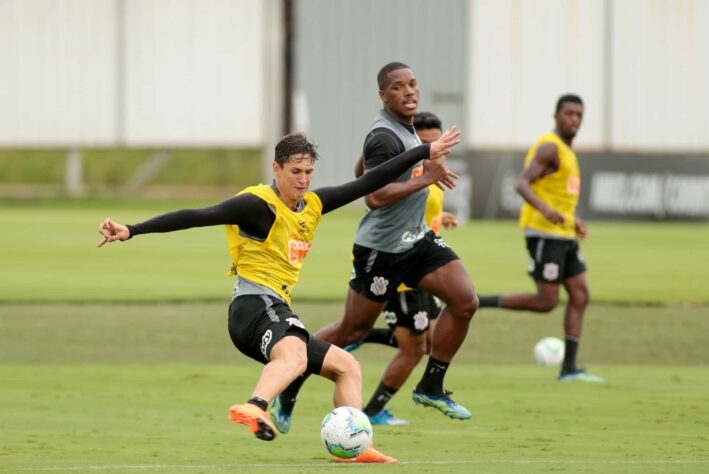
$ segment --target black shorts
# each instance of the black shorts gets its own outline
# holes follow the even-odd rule
[[[387,301],[397,290],[399,284],[403,282],[406,286],[414,288],[423,277],[449,262],[459,258],[453,250],[438,236],[432,231],[428,231],[422,239],[415,243],[413,247],[405,252],[397,254],[379,251],[355,244],[353,248],[353,273],[349,286],[355,291],[370,300],[381,302]]]
[[[410,329],[412,335],[419,335],[429,329],[430,325],[430,321],[435,320],[439,315],[441,311],[441,307],[435,297],[429,293],[419,290],[414,290],[396,293],[389,299],[382,313],[386,322],[392,330],[398,327],[402,327]]]
[[[526,237],[527,247],[530,257],[528,273],[534,280],[552,283],[560,283],[565,279],[578,275],[586,271],[585,262],[579,248],[577,241],[544,238],[540,237]]]
[[[236,348],[245,355],[261,363],[265,364],[269,362],[271,350],[276,343],[286,336],[296,336],[305,342],[307,346],[308,365],[307,373],[319,374],[322,368],[325,355],[329,349],[330,344],[310,336],[298,316],[293,313],[287,304],[275,297],[264,295],[245,295],[234,298],[229,307],[228,329],[231,339]]]

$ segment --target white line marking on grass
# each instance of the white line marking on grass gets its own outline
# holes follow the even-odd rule
[[[308,468],[329,467],[342,465],[347,466],[354,465],[350,463],[337,463],[323,460],[323,462],[313,463],[249,463],[227,464],[139,464],[71,466],[36,467],[18,468],[19,471],[98,471],[121,470],[191,469],[253,468],[257,469],[266,468],[279,468],[283,467]],[[709,464],[709,458],[696,460],[685,459],[673,460],[471,460],[421,461],[399,461],[399,465],[484,465],[488,464],[499,465],[541,465],[545,464],[566,465],[663,465],[700,464]]]

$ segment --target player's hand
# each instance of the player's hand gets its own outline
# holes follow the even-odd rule
[[[105,243],[110,242],[127,240],[130,236],[130,231],[125,225],[119,224],[113,221],[109,218],[106,218],[99,226],[98,231],[103,236],[103,240],[97,244],[97,247],[102,247]]]
[[[575,228],[576,234],[579,239],[579,240],[583,240],[587,237],[588,233],[587,225],[579,217],[575,217]]]
[[[458,178],[458,176],[447,168],[445,158],[442,158],[434,160],[425,160],[423,163],[423,176],[428,184],[436,184],[440,183],[452,189],[456,187],[454,180]]]
[[[564,224],[565,220],[564,216],[556,210],[548,208],[543,212],[544,217],[550,222],[554,224]]]
[[[454,180],[459,179],[459,176],[453,172],[447,169],[447,174],[445,178],[441,180],[436,183],[438,187],[442,189],[445,187],[452,190],[458,186]]]
[[[454,126],[448,130],[437,140],[430,144],[430,154],[429,158],[432,160],[436,160],[441,158],[448,154],[454,146],[460,143],[461,141],[458,137],[460,136],[461,132],[457,130],[457,126]]]
[[[441,218],[441,223],[445,229],[453,229],[457,228],[459,224],[459,220],[454,214],[447,212],[443,212]]]

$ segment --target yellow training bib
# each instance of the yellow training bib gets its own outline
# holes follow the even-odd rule
[[[548,221],[542,213],[528,203],[524,203],[521,210],[519,221],[520,227],[568,238],[575,238],[575,211],[578,201],[581,185],[579,168],[576,155],[572,149],[555,133],[550,132],[541,136],[528,152],[525,158],[525,168],[529,164],[536,154],[538,147],[545,143],[553,143],[557,145],[559,161],[559,169],[555,172],[538,179],[531,184],[531,189],[546,205],[562,214],[566,220],[563,224],[554,224]]]
[[[228,275],[238,275],[272,289],[284,298],[285,302],[290,305],[292,289],[298,280],[303,260],[312,246],[315,230],[322,215],[322,203],[315,193],[309,192],[304,196],[305,208],[298,213],[288,208],[270,186],[261,184],[244,189],[240,194],[249,193],[257,196],[265,201],[275,213],[275,221],[265,241],[259,241],[240,233],[239,227],[235,225],[226,225],[227,242],[232,259],[232,267]]]

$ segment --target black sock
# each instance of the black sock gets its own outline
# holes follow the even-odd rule
[[[437,360],[430,356],[426,368],[421,380],[416,387],[416,391],[432,395],[440,396],[444,395],[443,384],[443,380],[450,363]]]
[[[253,397],[246,402],[248,403],[254,405],[260,408],[265,411],[267,410],[268,404],[266,401],[258,397]]]
[[[392,330],[389,328],[372,328],[368,333],[363,342],[368,343],[377,343],[394,347],[398,347],[398,344]]]
[[[490,295],[486,296],[479,296],[479,307],[501,307],[501,295]]]
[[[388,402],[396,393],[398,389],[389,387],[382,382],[381,381],[364,410],[365,414],[372,416],[380,412]]]
[[[565,339],[565,349],[564,358],[561,371],[561,375],[571,372],[577,371],[576,362],[576,356],[579,343],[579,338],[573,336],[567,335]]]
[[[305,374],[298,377],[280,394],[282,410],[286,413],[291,413],[294,407],[298,393],[304,383],[307,379],[309,375]]]

